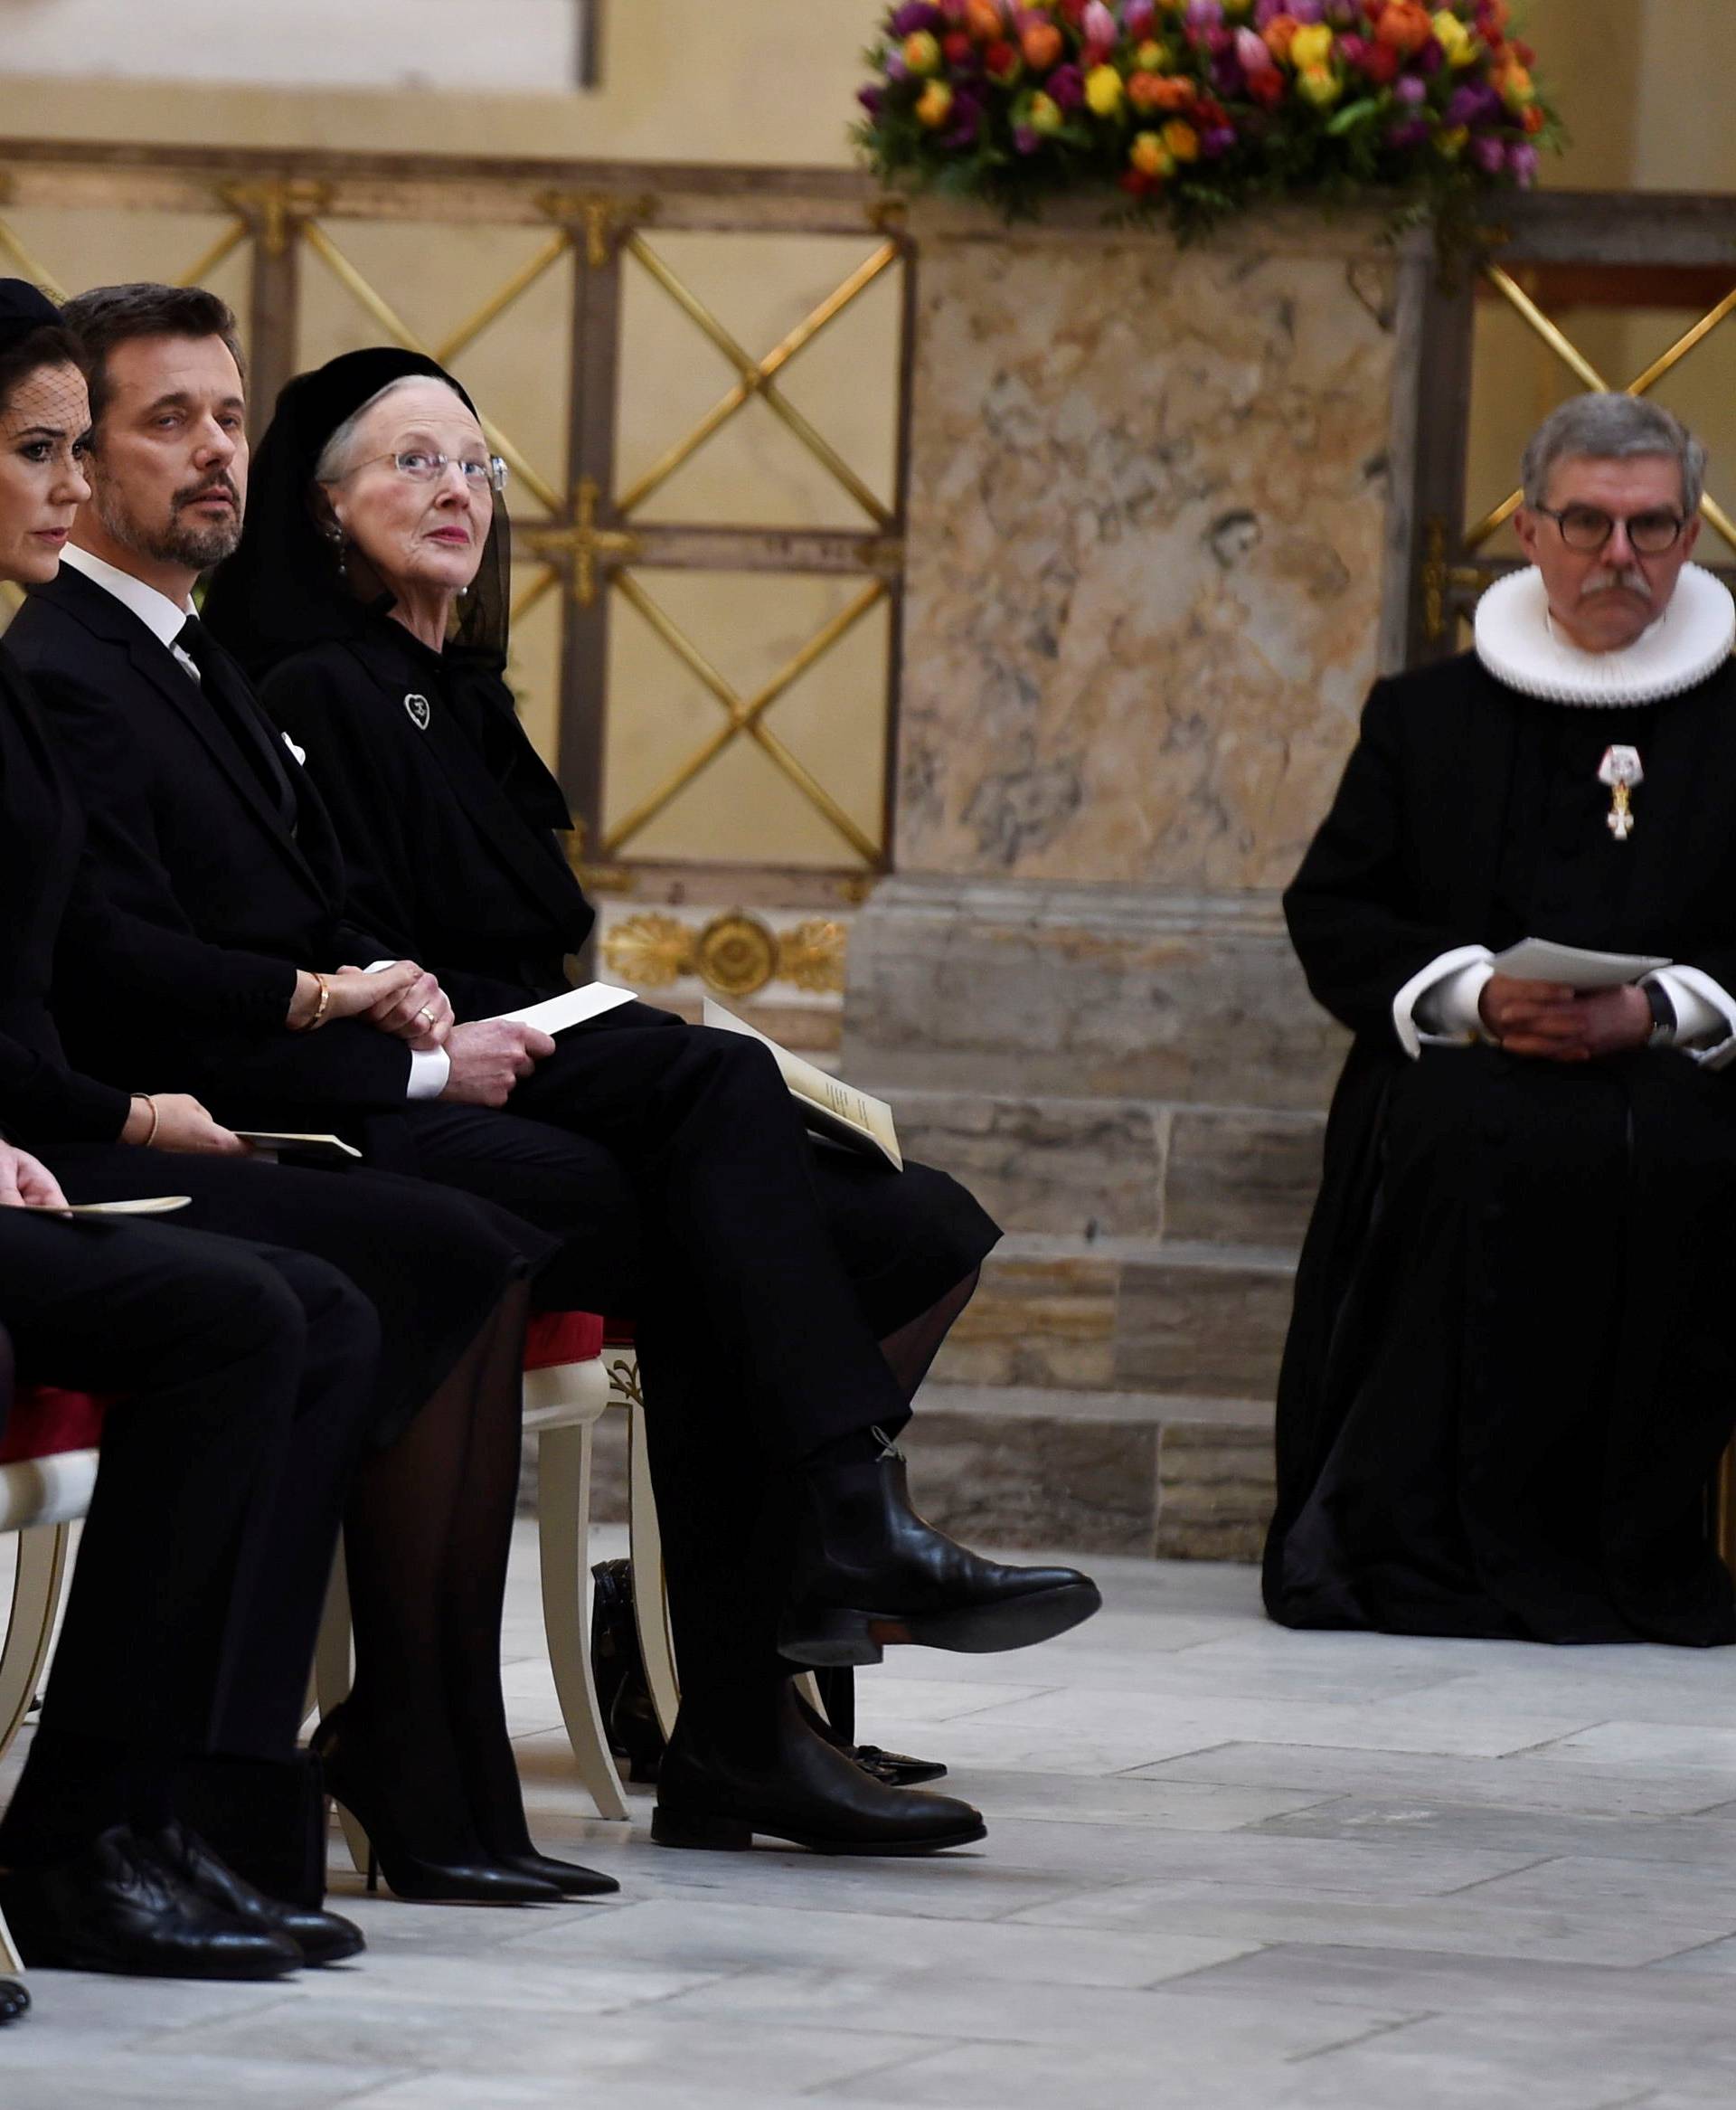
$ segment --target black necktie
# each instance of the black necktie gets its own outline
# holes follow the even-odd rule
[[[174,642],[198,670],[203,693],[286,826],[293,830],[298,814],[293,781],[281,757],[278,742],[258,704],[196,616],[189,616]]]

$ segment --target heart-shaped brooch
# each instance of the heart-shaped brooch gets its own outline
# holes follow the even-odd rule
[[[405,695],[404,706],[409,715],[419,730],[427,731],[431,714],[429,700],[424,695],[413,693]]]

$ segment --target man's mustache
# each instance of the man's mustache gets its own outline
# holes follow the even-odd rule
[[[186,506],[203,501],[216,496],[227,496],[239,512],[241,507],[240,490],[228,476],[220,476],[198,487],[186,488],[176,493],[173,501],[174,509],[178,510]]]
[[[1650,585],[1644,573],[1636,565],[1618,569],[1604,568],[1589,574],[1580,590],[1580,598],[1585,599],[1613,591],[1625,590],[1648,601],[1652,598]]]

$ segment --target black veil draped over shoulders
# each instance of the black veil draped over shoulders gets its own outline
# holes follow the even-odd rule
[[[348,640],[364,631],[371,613],[390,609],[390,597],[358,591],[338,571],[338,554],[316,513],[313,497],[314,468],[333,432],[385,387],[399,380],[425,377],[446,382],[475,414],[476,406],[456,378],[421,354],[395,347],[373,347],[344,354],[285,384],[268,430],[252,459],[243,540],[213,576],[201,613],[206,626],[258,683],[284,658],[322,643]],[[446,651],[451,671],[470,668],[501,677],[505,666],[509,622],[509,531],[505,506],[498,497],[478,575],[459,606],[457,631]]]

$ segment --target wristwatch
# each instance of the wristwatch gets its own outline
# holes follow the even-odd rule
[[[1646,980],[1640,985],[1646,998],[1654,1027],[1647,1046],[1667,1046],[1673,1044],[1678,1023],[1676,1011],[1666,989],[1656,980]]]

